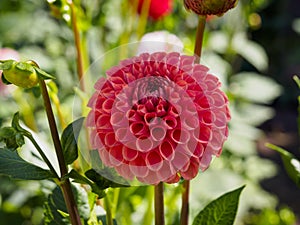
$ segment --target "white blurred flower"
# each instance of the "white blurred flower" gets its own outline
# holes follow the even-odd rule
[[[8,48],[3,48],[1,49],[0,50],[0,60],[8,60],[10,59],[18,61],[20,60],[20,57],[18,52],[12,49]],[[5,96],[12,92],[12,89],[13,91],[15,87],[12,85],[8,86],[4,84],[3,83],[1,79],[2,73],[1,69],[0,71],[0,96]]]
[[[154,31],[156,32],[151,32],[146,34],[141,38],[139,46],[137,51],[137,55],[144,53],[165,52],[169,53],[170,52],[177,52],[182,53],[183,51],[183,47],[184,47],[182,42],[177,36],[166,31]]]

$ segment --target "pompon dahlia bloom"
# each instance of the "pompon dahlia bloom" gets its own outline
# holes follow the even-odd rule
[[[154,20],[158,20],[167,15],[172,11],[172,1],[170,0],[149,0],[150,2],[148,16]],[[146,0],[139,0],[138,5],[138,13],[141,13],[142,11],[143,5],[144,5]]]
[[[208,73],[208,68],[199,64],[194,64],[194,56],[185,56],[175,52],[169,53],[157,52],[152,54],[144,53],[138,56],[121,61],[119,65],[107,70],[107,78],[100,78],[95,85],[96,90],[87,105],[91,108],[86,123],[90,130],[92,147],[98,150],[100,157],[105,165],[114,168],[125,179],[131,180],[135,177],[143,183],[152,184],[163,182],[173,183],[178,181],[180,177],[189,180],[196,176],[199,169],[204,170],[209,166],[213,155],[220,156],[222,146],[228,135],[228,128],[227,124],[230,118],[228,107],[228,100],[226,96],[220,89],[220,83],[218,78]]]
[[[3,48],[1,49],[0,50],[0,60],[7,60],[12,59],[17,61],[20,60],[20,57],[18,52],[12,49],[8,48]],[[0,97],[1,95],[3,96],[7,95],[14,87],[12,86],[10,87],[2,83],[1,76],[2,76],[2,72],[0,69]]]
[[[187,9],[190,10],[194,11],[196,14],[201,15],[221,15],[228,11],[229,10],[235,7],[238,2],[238,0],[184,0],[184,4]]]

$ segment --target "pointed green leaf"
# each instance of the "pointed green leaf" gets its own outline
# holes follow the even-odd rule
[[[46,170],[43,169],[32,164],[27,162],[20,157],[16,151],[13,152],[7,149],[4,149],[0,148],[0,174],[10,176],[11,178],[25,180],[40,180],[52,178],[54,177],[52,173],[50,171]]]
[[[282,160],[284,164],[285,169],[289,176],[296,184],[300,189],[300,161],[292,154],[284,149],[272,144],[268,143],[265,146],[280,153]]]
[[[69,124],[63,132],[61,139],[62,149],[63,147],[63,152],[65,159],[66,164],[70,164],[75,160],[77,159],[78,155],[78,148],[77,141],[79,133],[81,129],[84,118],[80,118],[70,124]]]
[[[241,193],[241,192],[245,186],[243,186],[233,191],[227,193],[218,198],[207,205],[196,217],[193,222],[193,225],[232,225],[234,222],[236,214],[238,207],[239,197]]]

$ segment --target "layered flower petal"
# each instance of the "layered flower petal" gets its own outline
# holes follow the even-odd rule
[[[222,146],[228,135],[228,123],[230,116],[227,97],[220,89],[220,83],[217,78],[209,73],[207,67],[194,63],[194,57],[182,55],[175,52],[169,53],[157,52],[152,54],[144,53],[135,57],[121,61],[119,65],[107,70],[107,80],[100,79],[95,85],[96,90],[88,104],[91,109],[87,118],[87,126],[91,129],[90,138],[92,146],[97,149],[104,164],[109,167],[113,167],[120,175],[127,179],[137,178],[141,182],[149,184],[156,184],[160,182],[166,182],[170,183],[177,182],[182,177],[188,181],[197,175],[199,169],[204,170],[208,167],[213,155],[220,156]]]

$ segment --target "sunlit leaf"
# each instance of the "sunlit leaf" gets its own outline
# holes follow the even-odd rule
[[[13,152],[7,149],[1,149],[0,147],[0,174],[10,176],[10,177],[15,179],[30,180],[40,180],[52,178],[54,177],[52,173],[49,171],[36,166],[27,162],[20,157],[16,151]]]
[[[241,192],[245,186],[243,186],[233,191],[227,193],[223,195],[217,199],[208,204],[196,217],[193,222],[193,225],[232,225],[235,219],[238,207],[239,197],[241,193]]]
[[[75,160],[77,159],[78,155],[78,148],[77,141],[79,133],[81,129],[84,118],[80,118],[70,124],[69,124],[63,132],[61,139],[62,149],[63,147],[63,152],[65,159],[66,164],[70,164]]]

